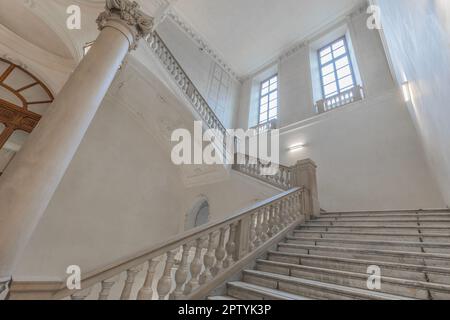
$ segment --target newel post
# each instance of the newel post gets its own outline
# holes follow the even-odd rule
[[[236,234],[236,254],[235,261],[240,260],[248,254],[250,250],[250,232],[252,221],[252,215],[248,215],[242,219],[238,224]]]
[[[318,197],[317,176],[316,174],[317,166],[311,159],[307,159],[296,162],[298,163],[293,167],[293,172],[294,186],[302,188],[306,188],[308,192],[304,198],[305,203],[304,206],[306,209],[306,219],[310,219],[312,217],[316,217],[320,215],[320,206]]]

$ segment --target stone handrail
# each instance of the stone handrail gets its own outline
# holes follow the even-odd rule
[[[224,137],[228,135],[225,127],[196,87],[175,57],[155,30],[148,38],[147,41],[152,50],[171,76],[181,90],[189,100],[201,118],[210,129],[217,129],[222,133]]]
[[[39,298],[52,299],[63,299],[69,297],[74,300],[95,299],[103,300],[110,299],[134,300],[201,299],[231,276],[240,271],[243,267],[280,240],[296,226],[309,216],[308,198],[310,193],[306,188],[295,188],[254,205],[247,209],[218,223],[212,223],[185,233],[143,252],[107,267],[85,275],[81,282],[81,290],[69,290],[62,283],[60,289]],[[121,274],[126,281],[120,281]],[[111,296],[113,291],[118,296]],[[12,299],[21,297],[13,295]]]
[[[272,130],[277,129],[278,121],[277,119],[274,119],[270,121],[262,124],[259,124],[251,128],[251,129],[256,130],[256,131],[259,135],[260,133]]]
[[[249,157],[248,155],[236,155],[236,160],[233,166],[234,170],[250,176],[257,179],[267,183],[283,190],[288,190],[294,186],[294,181],[293,177],[294,171],[292,167],[287,167],[282,165],[278,165],[279,169],[275,175],[266,175],[262,172],[267,166],[258,159]]]

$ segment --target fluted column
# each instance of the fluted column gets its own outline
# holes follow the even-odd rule
[[[151,31],[154,19],[140,12],[138,3],[127,0],[106,0],[106,9],[97,20],[101,32],[87,55],[76,68],[63,88],[15,158],[0,179],[0,282],[10,277],[17,261],[46,208],[80,144],[89,126],[125,57],[130,50],[135,49],[140,38],[146,37]]]

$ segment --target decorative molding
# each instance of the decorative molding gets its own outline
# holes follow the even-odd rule
[[[130,50],[136,50],[138,42],[141,38],[147,38],[151,33],[154,25],[153,23],[154,19],[140,10],[140,5],[134,1],[132,2],[128,0],[106,0],[105,11],[100,14],[97,20],[98,25],[100,30],[107,26],[108,22],[109,21],[118,17],[128,25],[133,27],[134,42],[130,46]]]
[[[199,49],[207,54],[222,68],[235,80],[241,82],[241,78],[225,60],[205,41],[195,29],[182,18],[180,16],[175,10],[176,9],[171,8],[167,13],[167,17],[169,18],[196,43],[199,47]]]

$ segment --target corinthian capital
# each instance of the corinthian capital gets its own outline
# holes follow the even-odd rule
[[[98,25],[100,30],[107,26],[109,21],[114,20],[121,20],[126,23],[126,25],[130,27],[134,37],[134,41],[130,45],[130,50],[136,49],[139,40],[148,36],[152,31],[154,24],[154,19],[140,10],[140,6],[137,2],[128,0],[106,0],[105,11],[100,14],[97,20]]]

